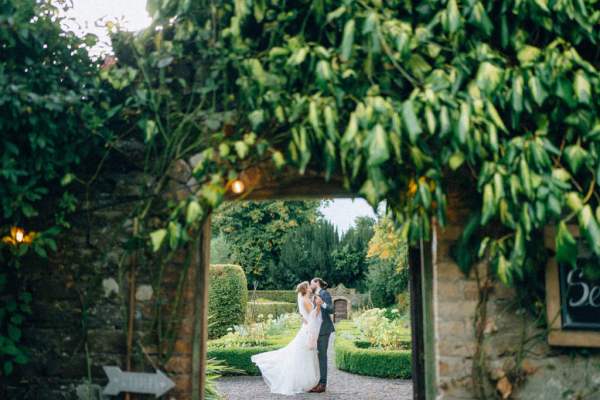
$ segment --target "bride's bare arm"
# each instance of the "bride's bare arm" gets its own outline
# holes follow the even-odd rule
[[[309,313],[311,312],[313,308],[311,303],[306,298],[303,303],[304,303],[304,307],[308,314]]]

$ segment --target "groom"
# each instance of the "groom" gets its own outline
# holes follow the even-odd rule
[[[319,278],[313,278],[310,284],[311,288],[316,295],[315,303],[321,305],[321,310],[323,319],[318,338],[317,346],[320,374],[319,384],[309,391],[315,393],[322,393],[326,391],[327,379],[327,352],[329,344],[329,340],[331,333],[335,331],[333,323],[330,316],[334,312],[332,299],[331,295],[326,291],[327,283]]]

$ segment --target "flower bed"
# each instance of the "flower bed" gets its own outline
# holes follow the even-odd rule
[[[296,314],[285,314],[277,318],[268,317],[258,322],[234,326],[228,334],[216,340],[208,341],[208,357],[223,361],[225,365],[239,370],[248,375],[260,375],[259,370],[251,360],[252,356],[259,353],[275,350],[281,348],[291,341],[301,322],[300,317]]]

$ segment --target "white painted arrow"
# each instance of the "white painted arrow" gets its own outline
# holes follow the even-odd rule
[[[158,398],[174,387],[175,383],[167,377],[164,373],[159,370],[154,373],[142,373],[124,372],[118,367],[104,366],[103,368],[110,381],[103,390],[103,394],[115,396],[122,392],[149,394],[153,394]]]

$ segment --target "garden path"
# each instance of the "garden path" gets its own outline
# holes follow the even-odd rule
[[[225,400],[408,400],[412,399],[412,384],[411,380],[387,379],[361,376],[340,371],[335,367],[333,343],[330,347],[328,360],[329,372],[327,392],[323,394],[304,394],[293,396],[286,396],[271,394],[267,386],[260,376],[256,377],[245,376],[227,377],[222,378],[217,381],[217,389],[223,396]]]

